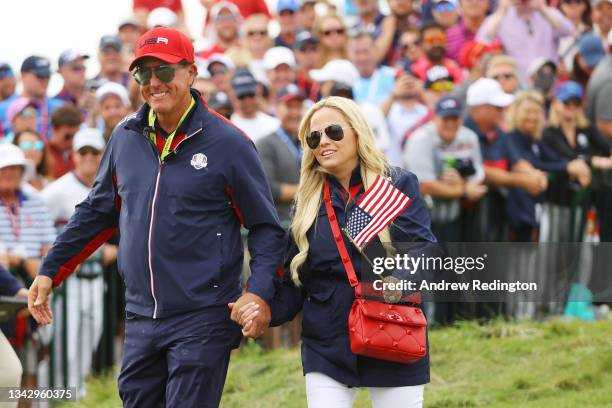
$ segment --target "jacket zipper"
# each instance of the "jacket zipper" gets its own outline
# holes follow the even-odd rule
[[[159,165],[158,169],[153,199],[151,209],[151,216],[148,237],[148,243],[149,255],[148,259],[150,276],[151,290],[152,295],[154,303],[153,319],[157,319],[157,301],[155,293],[154,275],[153,271],[152,262],[152,237],[156,206],[158,194],[159,186],[160,179],[164,164],[158,156]]]
[[[153,319],[157,319],[157,301],[155,293],[154,274],[152,264],[152,238],[156,207],[159,189],[160,177],[166,162],[161,160],[156,146],[153,147],[157,156],[159,165],[156,180],[154,194],[151,207],[151,216],[148,237],[148,247],[149,253],[148,260],[150,276],[151,291],[154,303]],[[174,155],[177,149],[180,144],[189,138],[202,131],[202,127],[198,130],[187,136],[177,144],[173,150]]]

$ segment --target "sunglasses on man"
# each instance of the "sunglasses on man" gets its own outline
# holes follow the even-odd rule
[[[306,143],[310,148],[314,150],[320,145],[321,139],[324,133],[328,138],[334,141],[341,141],[344,137],[344,129],[348,129],[350,127],[343,127],[337,124],[333,124],[326,127],[322,130],[311,131],[306,137]]]
[[[171,82],[174,78],[176,70],[182,64],[169,64],[167,65],[162,65],[155,67],[139,67],[135,69],[132,73],[137,83],[144,86],[149,85],[151,81],[153,74],[163,83],[167,83]]]

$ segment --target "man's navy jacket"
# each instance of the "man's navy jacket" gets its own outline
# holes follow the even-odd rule
[[[163,161],[149,136],[150,129],[146,127],[149,107],[145,104],[137,113],[128,117],[117,126],[105,150],[93,188],[87,199],[78,205],[72,218],[43,261],[40,274],[52,278],[54,286],[58,285],[88,256],[119,229],[121,235],[117,267],[126,284],[126,310],[139,315],[159,318],[204,307],[222,305],[236,299],[241,294],[240,279],[243,257],[240,229],[241,222],[249,231],[248,241],[252,275],[248,283],[248,290],[269,302],[274,295],[274,279],[282,257],[284,232],[280,226],[268,184],[254,145],[237,127],[207,108],[197,92],[191,91],[197,103],[177,132],[177,136],[183,134],[184,138]]]

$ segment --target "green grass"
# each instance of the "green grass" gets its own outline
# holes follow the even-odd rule
[[[567,407],[612,407],[612,322],[606,321],[591,323],[550,321],[543,323],[532,322],[516,324],[496,322],[485,325],[469,322],[430,331],[431,357],[431,383],[426,386],[425,408],[504,407],[562,408]],[[305,395],[298,349],[277,351],[266,353],[254,344],[250,344],[232,357],[221,407],[238,408],[305,407]],[[113,377],[90,380],[90,391],[86,400],[65,407],[121,407]],[[354,407],[370,407],[366,390],[360,390]]]

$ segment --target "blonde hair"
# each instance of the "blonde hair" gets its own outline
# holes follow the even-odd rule
[[[560,113],[558,112],[559,106],[563,104],[563,102],[557,99],[553,103],[549,112],[548,122],[550,126],[557,127],[561,127],[561,122]],[[580,107],[576,121],[576,128],[586,128],[589,126],[589,122],[582,107]]]
[[[496,68],[500,66],[511,66],[516,76],[518,74],[518,66],[516,60],[508,55],[503,54],[501,55],[497,55],[491,58],[487,66],[486,72],[486,76],[490,78],[492,77],[493,73],[492,71]]]
[[[327,14],[317,17],[313,26],[313,30],[316,34],[319,39],[323,38],[323,33],[322,26],[325,20],[334,19],[340,22],[345,31],[345,41],[341,49],[341,54],[342,54],[340,58],[347,59],[348,28],[343,19],[340,15],[333,11],[329,11]],[[326,47],[322,41],[320,41],[321,57],[321,66],[323,66],[332,59],[330,50]]]
[[[299,268],[306,260],[309,249],[307,233],[316,221],[322,201],[323,186],[326,178],[326,172],[318,163],[312,149],[308,148],[305,139],[310,130],[310,123],[313,116],[316,112],[324,108],[334,109],[343,116],[355,133],[357,142],[357,153],[360,165],[361,178],[365,189],[372,185],[378,175],[387,176],[390,171],[390,166],[384,154],[376,148],[375,141],[372,130],[368,124],[361,109],[354,101],[341,97],[333,96],[320,100],[308,110],[301,121],[299,132],[299,138],[304,152],[301,163],[300,182],[295,199],[295,212],[291,226],[291,233],[299,252],[291,261],[290,265],[291,275],[294,282],[299,285]],[[382,242],[390,242],[389,228],[381,232],[379,236]]]
[[[520,91],[517,95],[514,101],[508,110],[507,115],[508,131],[513,131],[518,129],[518,119],[517,114],[520,107],[526,102],[532,102],[538,105],[541,111],[538,127],[535,134],[536,138],[539,138],[545,125],[544,110],[544,98],[539,92],[531,90],[527,90],[525,91]]]

